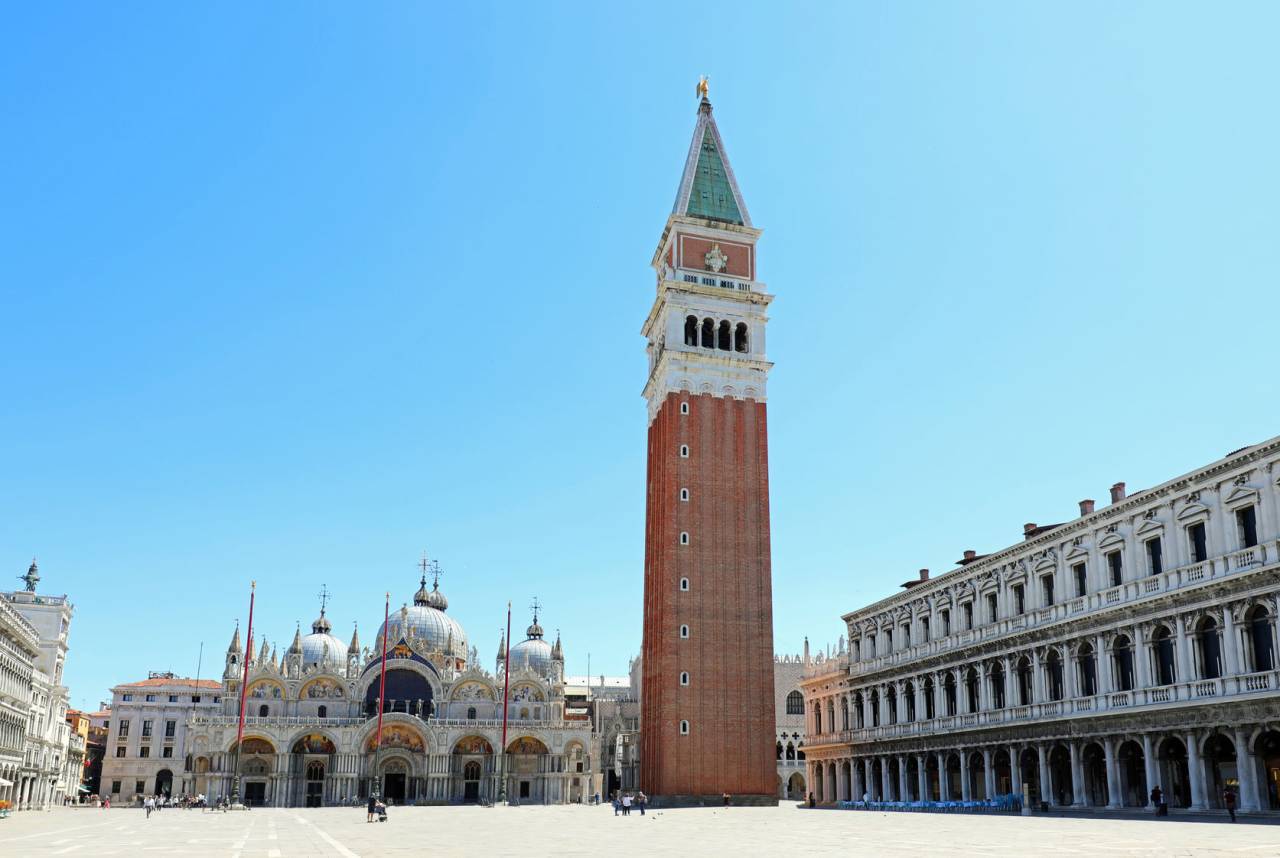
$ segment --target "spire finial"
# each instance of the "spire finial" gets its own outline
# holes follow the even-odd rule
[[[321,603],[321,609],[320,613],[321,617],[324,617],[328,599],[329,601],[330,595],[327,590],[327,585],[322,584],[322,589],[319,595]]]
[[[699,99],[703,101],[709,100],[709,76],[704,74],[700,76],[696,89],[696,94]]]
[[[417,564],[421,571],[420,586],[425,589],[427,573],[431,567],[431,563],[428,559],[427,553],[424,548],[421,559]]]
[[[538,621],[538,613],[542,606],[535,594],[532,600],[530,607],[533,614],[533,623],[536,625]]]

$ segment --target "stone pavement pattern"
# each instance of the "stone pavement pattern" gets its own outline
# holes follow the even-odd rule
[[[294,858],[298,856],[473,855],[665,855],[864,854],[899,856],[1183,856],[1280,856],[1280,825],[1150,819],[1039,818],[799,810],[795,807],[674,810],[615,818],[610,807],[561,806],[490,809],[475,807],[392,808],[388,824],[366,824],[363,809],[265,809],[229,814],[170,809],[146,819],[142,810],[118,808],[108,811],[81,809],[16,814],[0,822],[0,856],[225,856],[229,858]]]

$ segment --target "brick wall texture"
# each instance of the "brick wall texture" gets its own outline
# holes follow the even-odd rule
[[[776,795],[774,660],[773,654],[766,404],[752,401],[683,393],[670,393],[649,427],[641,736],[643,789],[652,796]],[[680,720],[690,721],[690,734],[679,735]],[[690,685],[680,686],[680,672],[690,673]],[[690,626],[689,639],[680,638],[680,625]],[[689,532],[690,544],[680,545],[680,532]],[[680,578],[689,578],[690,590],[680,590]],[[691,493],[687,503],[679,500],[682,487]],[[680,457],[681,444],[689,446],[689,458]],[[680,403],[689,403],[689,415],[680,414]]]

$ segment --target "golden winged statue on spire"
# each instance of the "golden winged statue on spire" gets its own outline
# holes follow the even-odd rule
[[[709,88],[709,77],[706,75],[701,75],[696,87],[696,94],[699,98],[704,99],[708,98]]]

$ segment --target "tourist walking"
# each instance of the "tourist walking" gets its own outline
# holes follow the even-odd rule
[[[618,816],[621,809],[621,799],[619,791],[614,791],[612,798],[612,803],[615,815]]]
[[[1236,823],[1236,794],[1229,786],[1224,790],[1223,797],[1224,805],[1230,816],[1231,822]]]
[[[639,791],[636,802],[638,808],[641,816],[645,816],[645,809],[647,798],[643,791]]]
[[[372,823],[377,809],[378,800],[371,794],[368,801],[367,808],[367,823]]]
[[[147,796],[144,800],[143,804],[146,815],[148,819],[155,808],[155,804],[154,800],[151,796]]]
[[[623,815],[628,817],[632,804],[632,798],[630,794],[624,794],[622,801],[623,805]]]

